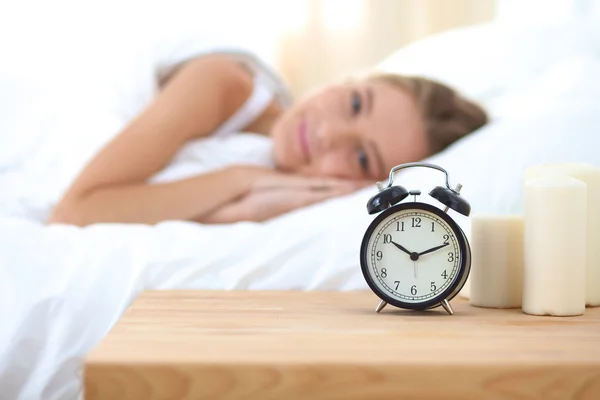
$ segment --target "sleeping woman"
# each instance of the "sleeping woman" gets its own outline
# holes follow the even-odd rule
[[[167,220],[184,220],[205,223],[231,223],[239,221],[263,221],[293,210],[349,193],[388,176],[390,169],[397,164],[421,160],[442,150],[455,141],[487,123],[486,113],[477,105],[443,84],[423,78],[381,74],[329,85],[311,93],[292,106],[284,86],[272,71],[258,63],[226,54],[212,54],[197,57],[179,65],[160,84],[160,90],[152,102],[99,152],[84,168],[52,212],[49,222],[83,226],[103,222],[153,224]],[[250,165],[234,165],[168,183],[149,183],[150,178],[165,168],[188,141],[234,132],[250,132],[270,137],[272,144],[273,168]]]

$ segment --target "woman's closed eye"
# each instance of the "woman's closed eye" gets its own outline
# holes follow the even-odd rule
[[[368,157],[364,149],[359,149],[358,152],[358,161],[361,168],[365,174],[369,174],[369,162]]]
[[[351,97],[351,103],[352,115],[356,115],[359,114],[362,108],[362,97],[360,93],[356,91],[353,91]]]

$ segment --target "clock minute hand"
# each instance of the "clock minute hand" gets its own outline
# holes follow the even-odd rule
[[[413,254],[412,253],[402,246],[393,241],[391,241],[392,244],[404,252],[409,255]]]
[[[448,243],[445,244],[431,248],[422,252],[418,253],[419,255],[419,256],[433,252],[442,248],[450,244]]]

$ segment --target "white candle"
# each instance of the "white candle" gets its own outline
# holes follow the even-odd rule
[[[586,305],[591,306],[600,306],[600,169],[588,163],[562,163],[560,164],[544,164],[529,168],[526,172],[525,177],[526,181],[536,177],[560,173],[565,174],[582,181],[587,184],[587,239],[586,262]]]
[[[525,313],[539,315],[569,316],[583,314],[585,310],[586,250],[587,187],[585,183],[566,175],[552,174],[530,179],[525,183],[524,261],[523,280],[523,295],[522,308]]]
[[[470,304],[481,307],[496,308],[519,308],[522,304],[523,270],[524,256],[523,252],[524,220],[523,215],[473,215],[471,221],[472,267],[470,277],[471,282],[470,293]]]

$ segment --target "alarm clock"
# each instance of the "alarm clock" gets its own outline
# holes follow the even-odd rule
[[[381,182],[377,182],[378,193],[368,200],[367,207],[368,214],[378,214],[368,227],[364,235],[360,250],[360,262],[363,275],[370,288],[381,300],[375,310],[379,313],[388,303],[399,308],[414,310],[425,310],[442,306],[450,316],[454,313],[449,301],[459,293],[468,278],[471,265],[471,251],[468,239],[461,228],[448,213],[450,209],[468,217],[472,208],[460,194],[462,185],[457,185],[455,189],[450,188],[447,171],[438,165],[418,162],[398,165],[391,169],[387,185]],[[403,168],[422,167],[435,169],[445,174],[445,186],[434,187],[428,194],[444,207],[438,207],[417,200],[422,193],[417,190],[410,190],[398,185],[392,185],[394,173]]]

